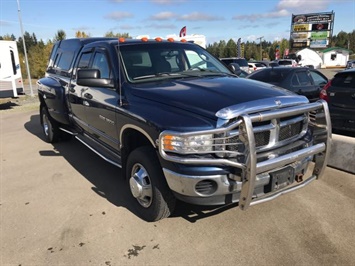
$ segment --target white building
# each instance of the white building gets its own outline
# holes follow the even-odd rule
[[[323,50],[320,52],[322,56],[325,68],[338,67],[346,67],[347,62],[349,59],[349,55],[351,51],[347,49],[338,47],[331,47],[333,48],[328,48]]]

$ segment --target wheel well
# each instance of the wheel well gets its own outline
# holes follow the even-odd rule
[[[126,164],[128,156],[132,151],[139,147],[146,146],[150,146],[154,148],[150,140],[141,132],[135,129],[129,128],[130,129],[125,129],[122,135],[121,140],[121,146],[122,144],[121,153],[121,160],[123,173],[125,173],[126,169]]]

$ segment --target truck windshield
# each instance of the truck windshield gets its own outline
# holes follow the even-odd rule
[[[215,75],[232,75],[231,71],[227,68],[218,60],[203,49],[197,45],[193,45],[181,43],[151,43],[143,44],[139,44],[121,45],[119,48],[122,64],[125,70],[127,77],[130,82],[141,82],[154,79],[173,79],[191,77],[199,77]]]

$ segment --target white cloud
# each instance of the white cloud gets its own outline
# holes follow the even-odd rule
[[[133,14],[132,14],[128,12],[122,12],[116,11],[118,12],[113,12],[106,15],[105,18],[111,19],[114,20],[120,20],[133,17]]]
[[[221,17],[210,15],[198,12],[194,12],[192,13],[180,16],[178,19],[178,20],[189,21],[210,21],[223,20],[223,18]]]
[[[279,10],[285,9],[290,11],[292,13],[299,13],[316,12],[320,12],[325,10],[329,5],[331,1],[329,0],[280,0],[276,8]]]
[[[254,22],[259,20],[262,18],[277,18],[290,16],[290,14],[287,10],[283,9],[282,10],[278,10],[273,12],[256,14],[244,15],[238,15],[233,17],[233,19],[238,20],[246,20],[252,22]]]
[[[176,17],[176,15],[174,13],[170,12],[163,12],[159,13],[150,17],[153,20],[160,20],[160,21],[164,20],[168,20]]]

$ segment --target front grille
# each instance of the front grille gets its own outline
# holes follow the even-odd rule
[[[302,125],[303,123],[301,121],[296,123],[283,126],[280,129],[279,137],[279,141],[281,141],[289,139],[298,135],[302,132]]]
[[[265,131],[259,132],[254,134],[256,145],[256,147],[260,147],[268,145],[270,141],[270,130]]]
[[[268,121],[253,123],[253,129],[256,149],[262,151],[269,150],[300,138],[306,132],[308,117],[304,114],[290,117],[285,117],[281,119],[273,119]],[[215,134],[215,152],[221,151],[226,153],[221,153],[218,155],[223,157],[229,153],[229,157],[235,155],[241,155],[244,150],[244,145],[239,137],[239,133],[238,126],[232,130],[221,134]]]

